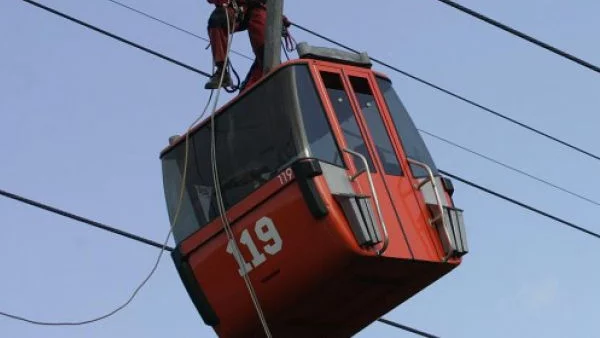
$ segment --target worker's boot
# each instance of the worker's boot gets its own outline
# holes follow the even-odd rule
[[[205,89],[209,89],[213,90],[219,88],[219,82],[221,81],[221,77],[224,70],[226,74],[223,74],[223,79],[221,85],[221,87],[229,87],[233,85],[233,83],[230,75],[226,67],[218,67],[216,72],[213,74],[209,80],[205,85]]]

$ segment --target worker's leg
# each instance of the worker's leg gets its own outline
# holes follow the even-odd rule
[[[232,86],[232,81],[226,66],[224,63],[227,50],[228,33],[227,24],[227,15],[229,16],[230,30],[232,34],[236,29],[235,14],[233,8],[216,7],[209,18],[208,25],[208,32],[214,61],[216,68],[215,72],[206,84],[205,89],[217,89],[223,70],[225,72],[222,84],[222,87]]]
[[[247,88],[251,86],[262,78],[263,74],[263,64],[256,59],[255,59],[245,79],[242,83],[240,87],[240,93],[244,92]]]
[[[244,90],[262,78],[263,74],[264,56],[265,34],[265,30],[267,14],[265,6],[258,6],[249,10],[248,15],[249,14],[247,27],[252,48],[255,55],[255,61],[251,67],[241,90]]]

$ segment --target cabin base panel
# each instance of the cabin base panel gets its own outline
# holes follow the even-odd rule
[[[336,278],[323,283],[303,297],[301,301],[285,313],[274,316],[267,314],[267,319],[270,323],[270,329],[275,337],[350,337],[358,332],[452,270],[456,265],[448,263],[440,263],[413,261],[375,257],[365,258],[356,261],[345,269],[353,272],[344,274],[346,278]],[[250,336],[263,337],[262,330]]]

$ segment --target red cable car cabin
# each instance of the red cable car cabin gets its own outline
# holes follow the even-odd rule
[[[283,64],[250,89],[223,107],[215,118],[217,161],[224,204],[248,273],[274,337],[350,337],[459,265],[467,247],[461,209],[455,209],[451,198],[453,187],[451,181],[440,177],[428,150],[388,78],[369,69],[371,64],[366,54],[359,55],[299,44],[300,59]],[[228,241],[218,212],[212,176],[210,122],[206,121],[189,134],[189,164],[181,213],[174,227],[174,234],[177,244],[173,257],[182,281],[205,323],[212,326],[220,337],[264,337],[264,333]],[[162,152],[165,194],[171,219],[178,204],[185,153],[185,137],[180,137]]]

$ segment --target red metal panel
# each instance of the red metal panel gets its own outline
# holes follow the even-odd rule
[[[269,318],[293,306],[307,292],[313,289],[360,252],[349,232],[344,216],[331,198],[326,199],[330,213],[324,220],[316,221],[308,209],[297,184],[292,183],[267,200],[248,212],[233,225],[238,244],[246,262],[252,262],[253,256],[247,246],[239,243],[243,232],[247,232],[266,259],[263,263],[253,268],[249,275],[265,312]],[[242,278],[238,272],[238,266],[231,254],[227,253],[227,240],[224,233],[220,233],[192,252],[188,259],[197,279],[222,322],[216,331],[226,336],[235,336],[244,333],[247,328],[255,328],[259,322]],[[262,246],[273,244],[273,241],[263,242],[256,236],[255,225],[264,216],[272,220],[281,238],[281,250],[272,256],[265,252]],[[324,188],[324,182],[318,182],[319,191]]]
[[[380,174],[373,174],[373,179],[376,190],[380,198],[380,203],[382,207],[382,213],[389,233],[390,243],[388,250],[390,254],[400,258],[413,258],[411,252],[410,245],[403,232],[399,221],[394,210],[389,207],[392,203],[388,194],[381,194],[385,191],[383,179]],[[341,148],[346,148],[347,145],[325,87],[320,78],[319,72],[324,71],[338,74],[343,78],[345,69],[352,69],[354,72],[363,73],[370,71],[362,68],[317,62],[313,68],[313,77],[317,79],[319,93],[325,105],[328,118],[333,128],[335,138]],[[358,194],[372,195],[366,176],[362,174],[353,185]],[[349,154],[343,153],[344,158],[348,166],[348,173],[352,174],[356,172],[353,160]],[[357,120],[361,129],[362,135],[369,135],[365,127],[358,118]],[[351,93],[349,90],[349,85],[346,81],[344,84],[347,93]],[[371,148],[369,149],[372,157],[376,161],[376,157]],[[352,100],[353,108],[356,112],[356,103]],[[371,147],[370,142],[366,142],[367,146]],[[377,171],[381,173],[381,166]]]
[[[415,180],[412,176],[403,150],[372,71],[368,69],[312,60],[294,61],[309,64],[335,138],[341,148],[347,146],[326,90],[319,76],[320,71],[335,72],[343,77],[350,75],[368,79],[388,133],[404,173],[402,177],[386,175],[382,164],[377,155],[367,124],[357,113],[359,126],[377,170],[373,177],[390,237],[390,245],[384,257],[376,255],[376,248],[367,249],[359,247],[343,212],[331,193],[323,175],[313,178],[319,194],[326,204],[329,214],[319,221],[313,217],[293,176],[286,179],[275,178],[265,184],[229,210],[226,215],[230,221],[245,262],[255,262],[249,275],[269,324],[274,334],[289,337],[326,336],[350,336],[453,269],[461,260],[453,260],[445,264],[438,264],[442,251],[439,237],[427,222],[429,215],[419,191],[414,188]],[[215,329],[221,337],[260,337],[261,327],[236,261],[227,250],[228,241],[218,217],[182,243],[181,248],[206,296],[220,319],[220,323]],[[281,249],[275,250],[277,239],[264,236],[264,218],[271,221],[281,241]],[[366,176],[362,174],[353,185],[357,192],[371,195]],[[356,172],[353,160],[344,152],[348,175]],[[360,104],[350,95],[355,112],[359,112]],[[352,94],[350,83],[345,79],[346,91]],[[255,259],[263,254],[264,259]]]

